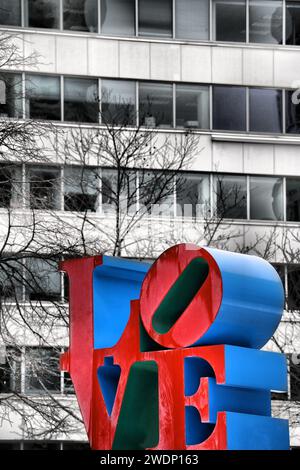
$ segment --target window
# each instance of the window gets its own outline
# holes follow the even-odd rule
[[[210,125],[209,120],[209,89],[207,86],[187,85],[176,85],[176,127],[209,129]]]
[[[33,119],[41,119],[57,121],[57,120],[61,120],[60,85],[60,77],[54,77],[35,75],[28,75],[26,83],[26,117]]]
[[[246,131],[246,89],[242,87],[226,86],[215,86],[213,90],[213,128],[219,130]]]
[[[250,0],[249,9],[249,41],[253,43],[273,43],[282,44],[282,1],[274,0]]]
[[[144,36],[172,37],[172,0],[139,0],[139,35]]]
[[[286,178],[286,189],[287,211],[287,221],[300,222],[300,178]]]
[[[291,1],[287,1],[286,4],[286,44],[296,45],[300,45],[300,2]]]
[[[139,85],[139,109],[141,124],[150,127],[172,127],[173,123],[173,89],[172,85],[166,84],[151,83],[141,82]]]
[[[286,133],[292,133],[296,134],[300,133],[300,96],[298,90],[287,90],[286,93]]]
[[[25,0],[25,25],[31,27],[39,28],[60,29],[60,0]]]
[[[22,176],[21,171],[21,167],[13,164],[0,164],[0,208],[8,208],[13,209],[21,206]]]
[[[76,78],[65,78],[64,83],[64,121],[87,122],[91,122],[95,123],[99,121],[98,85],[97,80]]]
[[[6,347],[1,345],[0,360],[0,393],[21,392],[21,358],[20,351],[14,348]]]
[[[166,171],[139,171],[139,202],[141,210],[141,213],[150,213],[155,216],[161,215],[168,217],[174,217],[174,194],[175,184],[173,173]]]
[[[6,256],[0,258],[0,297],[4,300],[16,303],[23,300],[23,279],[24,273],[22,259],[17,260],[12,257]]]
[[[0,74],[0,118],[23,118],[22,105],[22,79],[21,75],[15,74],[5,73]]]
[[[250,106],[250,131],[259,132],[265,132],[278,133],[282,132],[282,94],[281,90],[261,88],[250,88],[249,92]]]
[[[98,0],[63,0],[63,24],[64,26],[64,30],[98,32]]]
[[[128,171],[122,170],[118,173],[116,169],[103,169],[102,172],[101,185],[102,207],[103,211],[109,213],[117,210],[126,213],[136,211],[136,173],[133,171]]]
[[[28,174],[30,205],[31,209],[48,210],[60,210],[60,193],[59,189],[60,169],[48,167],[43,168],[39,167],[29,167]]]
[[[291,355],[290,360],[290,384],[291,396],[291,400],[298,401],[300,400],[300,359],[299,361],[300,355]]]
[[[60,392],[60,382],[59,359],[59,352],[52,348],[26,348],[25,357],[25,393],[30,394],[38,394],[50,392]]]
[[[26,283],[26,297],[31,301],[61,301],[61,276],[58,270],[58,266],[56,261],[39,258],[29,258],[26,262],[26,269],[25,273]]]
[[[184,175],[181,177],[177,177],[176,182],[176,194],[177,206],[176,211],[178,215],[186,217],[203,217],[210,211],[210,183],[208,175],[195,175],[191,174],[189,175]]]
[[[213,0],[213,8],[214,40],[218,41],[239,42],[246,42],[246,0]]]
[[[287,275],[288,279],[288,309],[293,311],[294,310],[300,310],[300,265],[294,264],[290,264],[292,265],[288,265]]]
[[[176,37],[182,39],[206,40],[209,39],[209,0],[176,0]]]
[[[21,26],[21,0],[0,0],[0,24],[4,25],[15,26]]]
[[[251,177],[250,184],[250,207],[251,219],[264,220],[283,220],[283,201],[282,180],[281,178],[263,177]]]
[[[136,123],[136,83],[132,81],[118,80],[102,80],[102,87],[101,116],[102,122],[107,123],[126,125],[131,125]]]
[[[246,177],[242,176],[220,176],[216,178],[216,188],[217,210],[218,217],[222,218],[243,219],[247,219],[247,188]]]
[[[64,394],[68,395],[73,394],[75,394],[74,386],[73,385],[70,375],[66,372],[64,372]]]
[[[96,169],[92,169],[71,167],[66,167],[64,173],[64,209],[67,211],[90,211],[95,212],[97,207],[98,186],[99,182],[97,171]]]
[[[128,36],[135,35],[135,0],[101,0],[101,32],[105,34]]]

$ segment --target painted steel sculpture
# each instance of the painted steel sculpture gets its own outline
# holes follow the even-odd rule
[[[271,417],[271,391],[285,392],[287,388],[287,374],[285,357],[277,353],[261,351],[277,328],[283,312],[284,292],[278,274],[270,264],[260,258],[181,243],[165,251],[153,265],[103,256],[64,261],[61,267],[68,275],[70,286],[70,350],[61,357],[61,369],[70,372],[92,449],[106,450],[145,449],[182,450],[289,449],[288,421]]]

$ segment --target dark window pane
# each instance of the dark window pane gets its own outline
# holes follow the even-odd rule
[[[176,85],[176,127],[209,129],[210,125],[209,120],[209,89],[207,86],[185,85]]]
[[[172,0],[139,0],[139,35],[146,36],[172,37]]]
[[[59,77],[53,77],[34,75],[27,76],[26,89],[26,117],[34,119],[61,120],[60,86],[60,81]]]
[[[0,73],[0,118],[23,118],[22,103],[22,79],[21,75],[16,74],[4,73]]]
[[[213,128],[219,130],[246,131],[246,89],[242,87],[220,86],[215,86],[213,90]]]
[[[176,0],[176,38],[186,39],[204,40],[209,38],[209,0]]]
[[[136,211],[136,173],[133,171],[127,171],[121,170],[119,173],[119,183],[118,180],[118,171],[111,169],[104,169],[102,172],[101,185],[102,207],[103,211],[106,213],[112,212],[117,210],[126,213]]]
[[[282,1],[272,0],[250,0],[249,17],[249,41],[255,43],[275,43],[282,44]]]
[[[101,0],[101,32],[105,34],[120,35],[126,35],[130,36],[135,34],[135,0]]]
[[[64,172],[64,190],[65,194],[64,199],[64,209],[67,211],[89,211],[96,212],[99,180],[97,170],[85,168],[67,167]]]
[[[300,222],[300,178],[287,178],[286,183],[286,188],[287,210],[287,220],[290,221]]]
[[[87,122],[97,123],[99,119],[98,84],[97,80],[90,79],[66,78],[64,81],[64,121]]]
[[[75,394],[74,386],[73,385],[70,375],[68,373],[64,372],[64,393],[69,395],[70,394]]]
[[[210,200],[210,180],[208,175],[185,175],[176,179],[176,194],[177,208],[176,212],[178,216],[191,217],[204,217],[209,212],[210,206],[209,202]]]
[[[26,262],[26,269],[25,273],[26,281],[26,297],[32,301],[61,301],[61,276],[58,270],[58,265],[56,261],[34,258],[29,258]]]
[[[259,132],[265,132],[278,133],[282,132],[282,93],[280,90],[261,88],[252,88],[249,90],[250,108],[250,131]]]
[[[225,0],[213,0],[214,40],[218,41],[239,42],[246,42],[246,0],[233,0],[229,1]]]
[[[1,441],[0,444],[0,449],[1,451],[10,450],[21,450],[20,446],[20,442],[18,441]]]
[[[28,394],[38,394],[50,392],[60,392],[60,383],[59,356],[59,352],[52,348],[26,348],[25,361],[25,392]]]
[[[300,2],[292,1],[288,1],[286,4],[286,44],[296,45],[300,45]]]
[[[217,203],[217,211],[218,217],[224,218],[243,219],[247,219],[247,188],[246,177],[242,176],[221,176],[216,179]]]
[[[288,309],[291,310],[300,310],[300,266],[295,264],[296,265],[289,265],[288,268]]]
[[[4,25],[15,26],[21,26],[21,0],[0,0],[0,24]]]
[[[0,393],[7,393],[16,392],[21,393],[21,358],[20,351],[16,349],[8,347],[1,347],[0,356]]]
[[[141,82],[139,86],[139,107],[141,124],[151,127],[172,127],[173,123],[173,89],[172,85],[167,84],[149,83]]]
[[[102,108],[101,113],[102,122],[114,124],[129,125],[136,123],[136,87],[135,82],[122,80],[102,80],[102,100],[101,104]]]
[[[140,207],[143,207],[143,213],[150,213],[155,216],[161,215],[168,217],[174,217],[174,176],[171,172],[147,171],[141,171],[139,174],[139,197]]]
[[[23,284],[23,267],[22,260],[17,260],[12,257],[3,255],[0,259],[0,297],[4,300],[16,303],[22,300]]]
[[[60,28],[60,0],[25,0],[25,25],[31,27],[41,28],[58,29]]]
[[[295,354],[290,356],[290,382],[291,396],[291,400],[298,401],[300,400],[300,356],[299,354],[297,355]]]
[[[282,183],[282,178],[262,177],[252,177],[250,183],[250,215],[251,219],[264,220],[282,220],[283,216],[283,206]]]
[[[8,208],[12,209],[17,208],[21,206],[22,190],[22,178],[21,167],[10,164],[0,165],[0,208]]]
[[[59,186],[60,170],[56,168],[29,168],[28,171],[29,191],[30,197],[30,206],[32,209],[49,210],[60,210],[60,197]]]
[[[300,133],[300,95],[299,91],[295,90],[286,91],[286,133],[292,133],[296,134]]]
[[[83,31],[98,32],[98,11],[97,0],[63,0],[63,19],[64,29],[68,30],[79,31]]]

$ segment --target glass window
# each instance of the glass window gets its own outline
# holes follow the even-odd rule
[[[286,189],[287,211],[287,220],[289,221],[300,222],[300,178],[286,178]]]
[[[213,128],[219,130],[246,131],[246,90],[244,87],[228,86],[214,86],[213,91]]]
[[[191,174],[189,175],[184,175],[176,178],[176,192],[177,208],[176,213],[181,216],[188,217],[203,217],[210,211],[210,180],[208,175],[195,175]]]
[[[283,207],[282,180],[281,178],[265,177],[251,177],[250,184],[250,214],[251,219],[264,220],[283,220]]]
[[[249,41],[253,43],[273,43],[282,44],[282,1],[274,0],[250,0],[249,9]]]
[[[247,186],[246,177],[242,176],[224,176],[216,177],[217,214],[221,218],[243,219],[247,219]]]
[[[172,127],[173,123],[173,86],[168,84],[151,83],[141,82],[139,85],[139,109],[141,124],[150,127]]]
[[[95,123],[99,121],[99,115],[98,84],[97,80],[92,79],[70,78],[65,78],[64,83],[64,121],[87,122],[91,122]]]
[[[292,1],[287,1],[286,4],[286,44],[296,45],[300,45],[300,2]]]
[[[214,36],[214,40],[218,41],[239,42],[246,42],[246,0],[213,0],[213,16]]]
[[[294,310],[300,310],[300,266],[296,264],[291,264],[293,265],[288,265],[287,276],[288,274],[288,309],[293,311]]]
[[[98,0],[63,0],[63,25],[65,30],[97,32],[98,30]]]
[[[172,0],[139,0],[139,35],[146,36],[168,37],[172,37]]]
[[[26,348],[25,359],[25,392],[28,394],[38,394],[50,392],[59,392],[60,390],[59,352],[52,348]]]
[[[60,78],[58,77],[43,76],[37,75],[28,75],[26,85],[26,116],[31,119],[60,120],[61,120],[60,86]]]
[[[29,258],[26,262],[26,269],[25,273],[26,281],[26,290],[27,298],[31,301],[61,301],[61,278],[57,263],[56,261],[37,258]]]
[[[136,84],[134,81],[116,80],[102,80],[102,90],[101,113],[102,122],[106,123],[126,125],[131,125],[136,123]]]
[[[13,164],[0,164],[0,208],[15,208],[20,207],[21,203],[22,180],[21,167]]]
[[[291,396],[291,400],[298,401],[300,400],[300,359],[299,361],[300,355],[295,354],[290,356],[290,363],[289,361],[290,368],[290,384]]]
[[[97,201],[99,180],[97,170],[80,167],[66,167],[64,171],[64,209],[67,211],[91,211],[95,212],[97,207]]]
[[[21,26],[21,0],[0,0],[0,24],[4,25],[15,26]]]
[[[259,132],[265,132],[278,133],[282,132],[282,94],[281,90],[261,88],[250,88],[249,93],[250,105],[250,131]]]
[[[163,215],[161,216],[174,217],[174,182],[175,184],[173,173],[166,171],[163,172],[159,171],[139,171],[139,200],[141,211],[141,213],[150,213],[155,216]]]
[[[176,37],[182,39],[187,39],[202,40],[209,39],[209,0],[176,0]]]
[[[31,209],[50,210],[60,210],[60,171],[58,168],[46,167],[45,168],[39,167],[38,168],[32,167],[28,169],[28,178],[30,202]]]
[[[176,127],[209,129],[210,125],[209,120],[209,89],[207,86],[187,85],[176,85]]]
[[[31,27],[41,28],[58,29],[60,28],[60,0],[25,0],[25,25]]]
[[[1,347],[0,368],[0,393],[21,392],[21,358],[20,351],[16,349],[8,347]]]
[[[126,213],[136,211],[136,173],[133,171],[120,170],[119,175],[116,169],[103,169],[102,173],[101,184],[102,208],[104,212],[114,212],[117,210]]]
[[[23,118],[22,103],[22,79],[21,75],[15,74],[6,73],[2,73],[0,76],[0,118]]]
[[[300,92],[297,90],[287,90],[286,93],[286,133],[292,133],[296,134],[300,133]]]
[[[0,297],[5,300],[9,302],[14,302],[21,301],[23,296],[23,265],[22,260],[8,259],[5,256],[0,259]]]
[[[101,0],[101,32],[105,34],[128,36],[135,35],[135,0]]]
[[[70,376],[69,373],[65,372],[63,373],[64,381],[64,394],[68,394],[67,395],[71,394],[75,394],[75,392],[73,384]]]

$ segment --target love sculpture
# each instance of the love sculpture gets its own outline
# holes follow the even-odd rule
[[[260,350],[275,332],[283,313],[284,295],[282,284],[276,270],[267,262],[257,257],[181,244],[166,250],[153,265],[105,256],[100,256],[64,261],[60,268],[68,274],[70,287],[70,349],[61,357],[61,369],[70,373],[92,449],[105,450],[145,449],[188,450],[289,449],[288,421],[271,417],[271,391],[283,392],[287,391],[287,369],[284,355]]]

